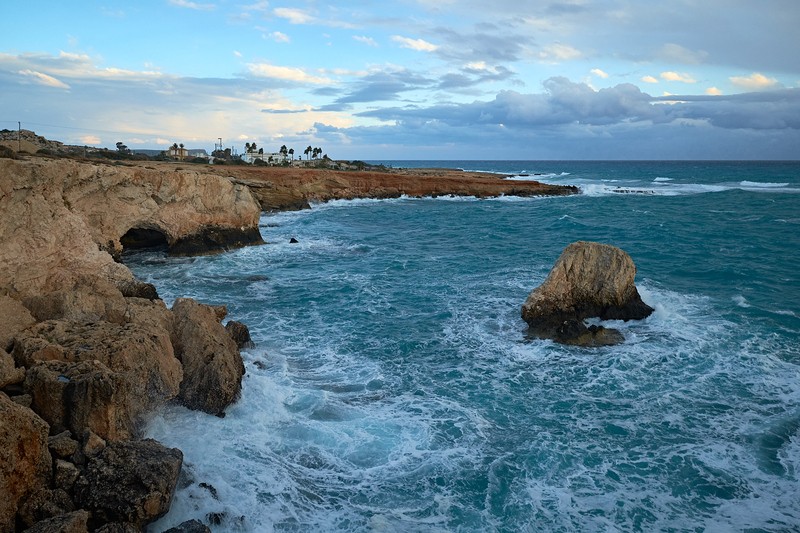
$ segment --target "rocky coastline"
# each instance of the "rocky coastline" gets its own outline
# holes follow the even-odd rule
[[[407,171],[341,171],[302,169],[224,167],[147,162],[115,163],[27,155],[0,159],[0,389],[0,531],[138,532],[168,511],[181,469],[182,453],[143,437],[143,427],[153,409],[169,401],[219,417],[238,398],[245,369],[240,350],[251,342],[244,324],[226,320],[227,309],[179,297],[169,309],[152,286],[137,279],[120,260],[127,249],[160,247],[175,255],[214,253],[237,247],[264,243],[257,225],[262,211],[305,208],[313,202],[345,198],[457,195],[478,196],[575,194],[577,189],[529,182],[510,182],[490,175],[443,170]],[[175,531],[208,531],[205,525],[195,522],[182,525]]]

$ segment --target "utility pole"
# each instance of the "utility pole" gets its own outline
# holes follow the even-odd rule
[[[18,121],[18,153],[21,152],[21,123],[22,122]]]

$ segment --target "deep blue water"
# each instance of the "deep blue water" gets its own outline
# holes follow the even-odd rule
[[[153,531],[213,512],[224,513],[221,531],[798,531],[800,522],[800,163],[628,162],[385,162],[395,167],[440,166],[529,175],[548,182],[580,185],[584,193],[575,197],[483,200],[453,198],[334,202],[304,211],[263,216],[261,231],[269,245],[193,259],[143,255],[131,259],[134,272],[154,284],[168,302],[180,295],[228,305],[230,318],[248,323],[258,347],[244,353],[247,368],[242,399],[221,419],[169,406],[151,422],[150,436],[182,449],[193,483],[178,492],[172,510]],[[596,240],[625,248],[637,264],[640,293],[657,312],[642,322],[613,324],[625,333],[624,345],[588,350],[528,339],[518,311],[529,291],[542,282],[564,246],[576,240]],[[199,483],[213,484],[217,498]]]

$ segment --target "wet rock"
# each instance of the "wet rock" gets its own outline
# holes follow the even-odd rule
[[[169,254],[180,256],[218,252],[250,245],[263,244],[263,240],[257,226],[253,227],[232,227],[228,228],[216,226],[201,228],[195,233],[181,237],[173,242],[169,248]]]
[[[522,308],[522,317],[529,324],[530,332],[534,336],[551,339],[561,343],[588,346],[615,344],[625,340],[617,330],[596,326],[589,328],[584,323],[585,319],[595,317],[605,320],[621,320],[642,319],[650,315],[653,309],[642,301],[634,282],[636,268],[630,256],[619,248],[604,244],[588,242],[577,242],[568,246],[562,253],[544,283],[530,293]]]
[[[118,522],[106,524],[99,528],[94,531],[94,533],[140,533],[141,529],[130,523]]]
[[[46,422],[32,411],[13,402],[4,393],[0,393],[0,531],[12,533],[15,529],[15,516],[21,503],[32,494],[48,485],[52,471],[52,460],[47,446],[49,428]]]
[[[103,524],[118,522],[126,522],[140,528],[164,515],[169,509],[181,467],[183,457],[180,450],[167,448],[154,440],[148,439],[139,441],[123,441],[111,443],[97,455],[89,459],[85,474],[76,482],[76,502],[93,514],[90,525],[96,527]]]
[[[72,436],[70,432],[66,430],[48,438],[48,447],[53,457],[56,458],[65,459],[72,458],[79,448],[79,444]]]
[[[136,279],[118,281],[116,285],[124,297],[131,297],[140,298],[148,300],[154,300],[159,299],[155,286],[149,283],[144,282]]]
[[[201,522],[197,520],[190,520],[184,522],[177,526],[169,529],[162,533],[211,533],[210,528]]]
[[[62,489],[54,489],[44,488],[39,490],[26,499],[23,505],[21,505],[18,515],[19,521],[27,527],[31,527],[35,524],[48,519],[70,513],[76,510],[73,502],[68,493]]]
[[[87,524],[89,513],[84,510],[80,510],[64,514],[38,522],[30,528],[26,529],[24,533],[88,533]]]
[[[191,299],[180,298],[176,300],[172,309],[175,321],[173,342],[178,356],[183,364],[184,379],[180,386],[179,400],[187,407],[222,416],[226,407],[236,400],[240,394],[244,365],[236,345],[219,321],[212,307],[201,304]]]
[[[291,244],[298,244],[299,242],[296,238],[292,237],[289,242]]]
[[[239,349],[246,349],[253,348],[255,345],[252,340],[250,335],[249,328],[244,324],[240,322],[231,320],[225,325],[225,329],[236,344]]]

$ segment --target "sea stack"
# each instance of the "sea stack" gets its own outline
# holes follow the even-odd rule
[[[619,331],[599,326],[588,326],[583,322],[590,317],[605,320],[641,320],[653,313],[653,308],[643,302],[634,283],[636,268],[630,256],[619,248],[601,243],[578,241],[566,247],[543,284],[532,291],[522,307],[522,318],[528,323],[530,333],[537,337],[551,339],[559,343],[584,346],[600,346],[617,344],[625,340]]]

